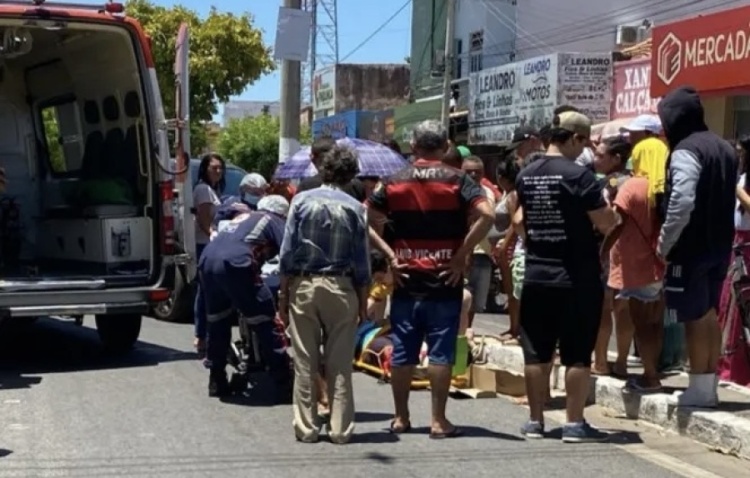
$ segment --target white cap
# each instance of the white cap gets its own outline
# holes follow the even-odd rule
[[[289,208],[289,203],[282,195],[268,195],[261,198],[257,205],[258,211],[272,212],[281,216],[287,216]]]
[[[240,183],[240,187],[244,187],[246,186],[251,188],[260,189],[267,187],[267,182],[265,178],[261,175],[257,173],[250,173],[245,175],[242,179]]]
[[[622,132],[634,132],[641,131],[650,132],[656,134],[660,134],[662,131],[662,123],[657,115],[644,114],[638,116],[625,126],[619,129]]]

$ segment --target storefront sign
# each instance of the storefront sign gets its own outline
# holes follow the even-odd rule
[[[651,96],[656,97],[662,96],[679,85],[691,85],[701,92],[717,91],[750,86],[750,5],[656,27],[653,31],[653,40],[651,88]]]
[[[558,104],[566,104],[573,105],[589,117],[594,124],[610,120],[611,93],[613,64],[611,53],[560,53],[559,58],[560,68],[558,90]]]
[[[637,116],[641,114],[655,114],[659,98],[653,99],[650,92],[651,72],[651,58],[645,58],[636,60],[615,63],[614,69],[613,96],[611,111],[611,119],[628,118]]]
[[[313,111],[316,115],[323,112],[333,113],[335,109],[336,73],[335,65],[315,72],[312,83],[313,95]]]
[[[515,105],[518,94],[519,72],[516,64],[508,64],[489,69],[472,74],[470,80],[469,133],[469,143],[476,144],[494,143],[510,140],[514,129],[521,123]]]
[[[530,125],[538,129],[551,122],[555,107],[561,104],[571,104],[581,109],[595,122],[609,120],[612,67],[611,54],[592,53],[588,54],[553,54],[501,66],[472,74],[470,79],[469,142],[473,144],[491,144],[511,140],[514,130],[521,125]]]
[[[317,139],[321,137],[330,137],[334,139],[338,139],[346,137],[357,137],[357,126],[358,112],[354,111],[343,113],[314,120],[312,128],[313,137]]]

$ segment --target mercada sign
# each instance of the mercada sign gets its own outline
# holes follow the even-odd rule
[[[655,113],[659,99],[652,99],[650,92],[651,66],[650,58],[615,63],[614,70],[614,96],[611,111],[611,119],[627,118],[645,114]]]
[[[750,7],[743,7],[724,11],[654,28],[653,39],[655,50],[652,56],[653,68],[651,79],[651,93],[653,97],[662,96],[676,86],[688,84],[693,86],[700,92],[716,91],[748,86],[750,80]]]

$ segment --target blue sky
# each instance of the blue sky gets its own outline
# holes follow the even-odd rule
[[[341,59],[374,31],[400,8],[406,0],[379,0],[375,1],[353,0],[338,0],[338,18],[339,52]],[[346,63],[387,63],[402,62],[405,57],[409,55],[410,37],[411,7],[407,8],[367,44],[346,60]],[[274,44],[278,12],[281,0],[217,0],[211,1],[195,0],[171,1],[167,0],[155,0],[155,3],[165,5],[181,4],[202,14],[207,13],[213,3],[220,11],[228,11],[239,13],[247,11],[255,17],[255,25],[263,30],[265,42],[269,45]],[[250,100],[278,100],[280,88],[278,71],[259,79],[238,98]]]

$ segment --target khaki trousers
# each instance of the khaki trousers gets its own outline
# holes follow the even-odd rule
[[[358,298],[350,278],[343,277],[308,277],[292,279],[290,286],[290,331],[294,357],[295,378],[293,395],[294,427],[296,437],[303,442],[317,441],[322,424],[318,415],[317,400],[318,394],[316,376],[323,361],[330,397],[330,421],[328,425],[328,437],[335,443],[348,443],[354,429],[354,402],[352,382],[352,373],[358,310]],[[321,344],[324,339],[323,354],[321,358]]]

